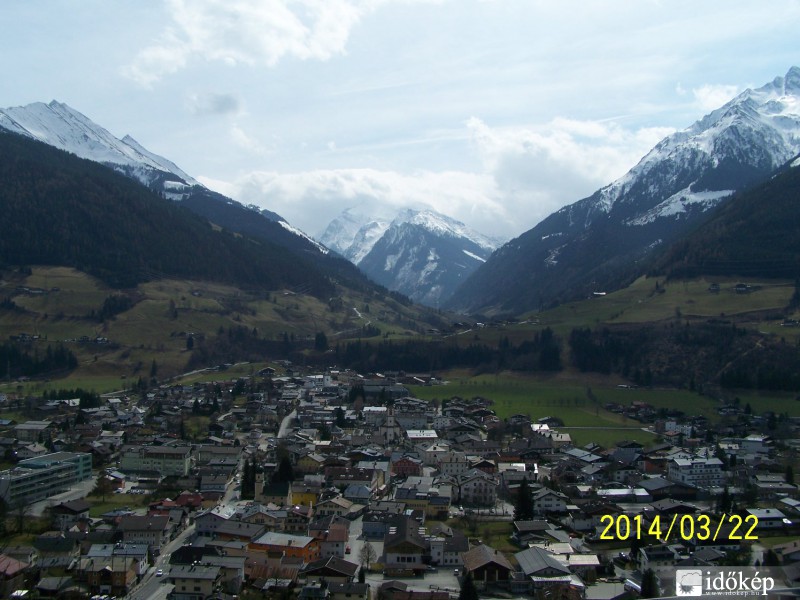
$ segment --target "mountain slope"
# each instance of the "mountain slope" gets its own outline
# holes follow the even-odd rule
[[[496,246],[495,242],[471,230],[462,223],[431,210],[403,210],[391,221],[357,213],[348,209],[330,223],[321,237],[321,241],[350,260],[373,280],[424,304],[435,306],[447,299],[461,282],[487,259]]]
[[[665,138],[626,175],[587,198],[559,210],[532,229],[503,246],[460,287],[447,307],[466,312],[527,311],[613,287],[631,279],[640,267],[636,264],[659,246],[670,243],[699,224],[712,209],[734,193],[762,180],[800,151],[800,69],[796,67],[759,89],[746,91],[685,130]]]
[[[246,206],[206,188],[170,161],[149,151],[128,135],[119,140],[104,128],[65,104],[53,101],[48,104],[35,103],[22,107],[0,109],[0,130],[5,129],[101,164],[140,183],[165,198],[180,202],[188,209],[222,228],[254,238],[273,246],[286,248],[350,287],[367,290],[371,285],[365,276],[348,262],[330,255],[328,250],[289,224],[280,216],[270,211]]]
[[[164,200],[135,182],[92,161],[84,160],[36,141],[0,130],[0,209],[3,215],[3,234],[0,238],[0,260],[6,264],[44,264],[70,266],[87,272],[116,287],[129,287],[143,281],[166,276],[201,279],[240,284],[249,288],[274,289],[284,286],[301,287],[316,295],[325,296],[333,291],[331,282],[309,263],[302,261],[285,248],[215,230],[208,222],[175,203]]]
[[[694,277],[700,275],[783,278],[800,278],[800,167],[796,166],[780,173],[766,182],[735,196],[716,211],[710,219],[699,228],[669,248],[656,262],[653,272],[674,277]]]

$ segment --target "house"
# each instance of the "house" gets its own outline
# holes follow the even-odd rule
[[[130,557],[136,559],[137,563],[137,575],[141,577],[145,574],[150,566],[150,552],[147,544],[120,543],[111,544],[92,544],[84,556],[87,558],[103,558],[107,559],[111,557]]]
[[[747,515],[744,519],[745,524],[749,526],[754,522],[753,517],[755,517],[755,526],[757,531],[780,529],[792,523],[784,513],[777,509],[764,509],[746,508]]]
[[[121,596],[127,596],[137,579],[138,569],[138,562],[136,558],[130,557],[113,557],[97,557],[81,559],[76,574],[77,580],[86,582],[91,593],[98,594]]]
[[[345,583],[333,582],[328,585],[329,596],[330,600],[368,600],[369,596],[369,584],[363,583],[357,583],[351,582]]]
[[[536,577],[545,578],[554,577],[558,578],[563,577],[568,577],[570,574],[569,569],[551,553],[543,549],[537,547],[533,547],[517,553],[513,555],[526,577]]]
[[[778,556],[783,564],[800,563],[800,540],[795,540],[786,543],[773,546],[773,550]]]
[[[222,570],[219,566],[205,565],[193,565],[171,565],[168,575],[168,579],[174,586],[171,595],[172,600],[196,600],[200,598],[208,598],[217,597],[221,587],[221,580]]]
[[[319,541],[309,536],[294,535],[277,532],[268,532],[248,544],[248,550],[253,553],[261,553],[265,555],[272,552],[278,552],[287,557],[293,557],[302,559],[306,562],[310,562],[318,559],[320,554]]]
[[[223,541],[239,541],[248,542],[260,536],[265,532],[265,525],[257,523],[249,523],[232,519],[228,519],[217,527],[214,533],[214,538]]]
[[[318,517],[335,516],[349,517],[350,515],[357,516],[352,514],[363,508],[350,500],[339,496],[322,501],[317,504],[315,508],[315,513]]]
[[[640,570],[644,572],[649,569],[653,570],[657,575],[669,572],[673,569],[678,556],[676,552],[672,547],[665,544],[658,544],[643,547],[639,549],[639,555],[638,562]]]
[[[0,596],[4,598],[10,598],[12,592],[18,589],[23,589],[24,585],[24,576],[30,565],[5,554],[0,554]]]
[[[392,462],[391,463],[391,473],[400,476],[408,477],[409,476],[418,476],[422,475],[422,462],[420,459],[405,455]]]
[[[430,549],[430,543],[421,535],[419,523],[412,519],[405,517],[398,517],[391,523],[384,539],[384,556],[378,561],[384,564],[385,572],[389,574],[410,572],[418,573],[426,570],[426,557],[429,557]]]
[[[212,509],[199,513],[195,518],[195,530],[197,535],[202,536],[213,536],[216,530],[224,524],[228,520],[228,516],[221,513],[215,509]]]
[[[462,557],[465,574],[471,575],[474,582],[479,589],[484,589],[490,585],[507,585],[511,578],[514,569],[504,554],[486,545],[482,544],[463,553]]]
[[[55,429],[52,421],[43,420],[45,421],[28,421],[18,424],[13,427],[17,440],[21,443],[27,442],[32,443],[48,438]]]
[[[352,582],[359,569],[358,565],[338,557],[332,556],[311,562],[300,572],[301,577],[305,577],[308,583],[325,581],[343,583]]]
[[[537,515],[545,515],[551,513],[563,513],[567,512],[567,505],[568,497],[563,493],[544,487],[533,494],[533,501],[534,513]]]
[[[159,554],[162,547],[169,541],[173,526],[168,516],[148,516],[128,515],[121,518],[118,525],[118,531],[121,532],[125,543],[138,543],[147,544],[155,554]]]
[[[348,528],[341,526],[334,526],[325,531],[320,539],[320,551],[322,559],[334,556],[340,558],[344,558],[348,540]]]
[[[83,520],[84,521],[89,519],[89,511],[91,504],[85,500],[81,499],[61,503],[52,507],[51,511],[54,527],[60,531],[64,531],[70,528],[78,522]]]
[[[459,499],[461,503],[473,506],[494,506],[497,499],[497,494],[498,482],[495,477],[477,469],[473,469],[457,478],[457,483],[459,491]]]

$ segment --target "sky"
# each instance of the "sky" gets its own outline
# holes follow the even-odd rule
[[[796,0],[747,1],[725,0],[202,0],[11,0],[0,3],[0,107],[54,100],[66,103],[120,137],[129,134],[150,151],[164,156],[209,187],[245,203],[268,208],[314,236],[346,208],[385,217],[404,207],[436,209],[487,235],[506,240],[519,235],[562,206],[577,201],[624,174],[664,136],[688,126],[748,87],[759,87],[800,62],[800,2]]]

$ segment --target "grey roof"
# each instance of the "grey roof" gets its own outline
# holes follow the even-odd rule
[[[568,575],[571,572],[550,553],[542,549],[533,547],[515,554],[514,556],[523,572],[528,576],[533,575],[549,568]]]

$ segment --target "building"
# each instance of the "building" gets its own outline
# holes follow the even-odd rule
[[[169,541],[172,528],[169,517],[165,516],[147,516],[129,515],[121,518],[117,529],[122,533],[124,543],[147,544],[156,554],[160,553],[161,547]]]
[[[477,469],[473,469],[458,478],[458,484],[461,503],[474,506],[494,506],[497,499],[497,495],[498,483],[495,477]]]
[[[137,578],[138,562],[134,557],[123,557],[111,556],[105,557],[84,558],[80,560],[77,572],[77,578],[87,582],[90,592],[96,594],[110,594],[123,597],[129,593]]]
[[[430,543],[421,535],[419,523],[415,520],[404,517],[398,517],[390,526],[384,540],[384,555],[381,561],[384,565],[385,571],[389,573],[421,572],[426,569],[426,564],[430,556]]]
[[[701,488],[720,487],[725,484],[725,475],[722,461],[717,458],[673,458],[668,465],[668,480]]]
[[[82,453],[59,452],[20,461],[15,468],[0,472],[0,497],[11,507],[16,507],[45,499],[65,491],[74,485],[92,477],[92,454]]]
[[[262,553],[266,555],[273,552],[283,553],[285,557],[303,559],[306,563],[316,560],[320,557],[320,550],[319,541],[309,536],[293,535],[276,532],[269,532],[255,540],[248,545],[249,551],[253,553]]]
[[[204,600],[216,597],[221,587],[221,576],[222,570],[219,566],[203,565],[173,565],[170,569],[168,579],[174,586],[171,597],[175,600]]]
[[[465,574],[470,574],[477,587],[484,588],[490,585],[507,585],[511,578],[514,571],[513,567],[502,553],[486,545],[481,544],[463,553],[462,557]]]
[[[191,446],[124,446],[121,452],[119,469],[125,472],[140,473],[158,473],[163,476],[174,476],[185,477],[189,474],[191,467]]]
[[[84,499],[80,499],[62,503],[52,507],[53,524],[59,531],[65,531],[80,521],[89,519],[89,511],[92,505]]]

